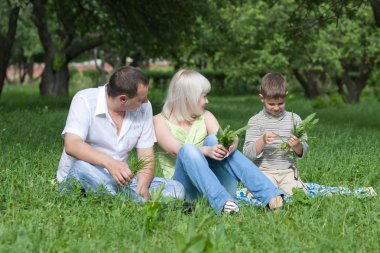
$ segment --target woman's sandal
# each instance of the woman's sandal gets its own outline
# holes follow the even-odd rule
[[[234,201],[230,201],[230,200],[226,202],[223,208],[223,212],[226,213],[232,214],[235,213],[239,213],[240,209],[239,211],[239,207]]]

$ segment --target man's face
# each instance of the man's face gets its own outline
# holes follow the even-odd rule
[[[282,113],[285,109],[285,98],[275,98],[277,99],[271,98],[264,98],[260,93],[260,98],[263,104],[266,111],[271,115],[276,117]]]
[[[144,86],[146,85],[139,84],[137,90],[137,94],[136,96],[132,98],[127,98],[129,97],[125,96],[125,100],[123,101],[123,96],[121,96],[121,99],[123,102],[123,110],[129,112],[136,111],[142,104],[147,102],[148,101],[147,97],[148,93],[148,89],[149,89],[148,85]]]

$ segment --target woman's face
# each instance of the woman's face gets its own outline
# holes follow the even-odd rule
[[[205,110],[205,106],[208,102],[207,94],[202,94],[199,101],[198,105],[200,109]]]

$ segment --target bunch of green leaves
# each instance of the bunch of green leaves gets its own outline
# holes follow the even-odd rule
[[[143,169],[149,164],[152,162],[152,159],[148,158],[138,158],[136,154],[132,154],[129,158],[128,160],[128,164],[131,171],[135,176],[139,173],[140,173],[142,169]]]
[[[313,113],[309,115],[302,121],[297,125],[294,121],[294,117],[292,112],[292,120],[293,124],[292,135],[293,135],[300,139],[301,143],[302,142],[306,141],[306,132],[310,130],[316,126],[319,121],[319,119],[315,118],[316,114],[317,113]],[[284,151],[289,154],[287,155],[291,158],[293,158],[293,154],[288,143],[288,138],[283,137],[279,136],[283,142],[279,145],[279,149]]]
[[[232,130],[230,130],[230,125],[227,125],[224,130],[221,126],[218,130],[217,135],[218,143],[223,145],[223,146],[227,148],[230,147],[234,140],[234,138],[244,131],[251,127],[248,125],[245,126],[239,129],[234,131]]]
[[[297,126],[296,124],[293,124],[293,129],[292,134],[299,138],[302,138],[305,134],[308,131],[316,126],[316,125],[319,121],[319,119],[315,119],[316,113],[313,113],[309,115]],[[293,114],[292,112],[292,114],[292,119],[294,123]]]

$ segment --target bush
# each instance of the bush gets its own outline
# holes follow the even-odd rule
[[[212,93],[215,94],[226,94],[227,87],[226,86],[225,79],[226,81],[226,76],[224,72],[222,71],[205,70],[199,72],[206,77],[210,82],[212,86]],[[171,79],[175,73],[175,71],[154,71],[148,70],[150,71],[144,71],[144,73],[150,80],[150,84],[151,84],[153,88],[158,88],[164,90],[166,90],[171,80]]]
[[[326,98],[319,96],[313,100],[312,100],[311,104],[313,108],[317,108],[336,107],[341,107],[345,104],[343,99],[342,96],[337,93],[334,93],[327,98]]]

